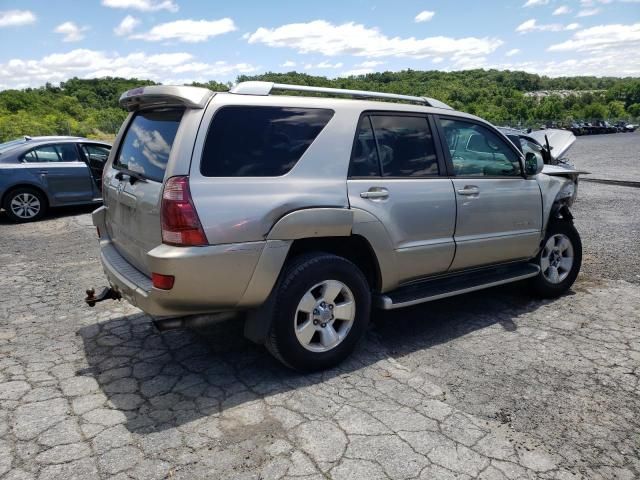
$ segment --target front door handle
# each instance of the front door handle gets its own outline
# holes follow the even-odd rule
[[[385,199],[389,197],[389,193],[387,189],[383,188],[377,188],[375,187],[360,193],[361,198],[368,199]]]
[[[41,174],[47,174],[48,172],[48,170],[42,169],[40,169],[39,172]]]
[[[477,195],[480,193],[480,189],[476,186],[472,185],[467,185],[463,188],[457,190],[458,194],[466,196]]]

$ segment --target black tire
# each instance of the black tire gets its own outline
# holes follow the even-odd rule
[[[569,290],[578,276],[581,267],[582,255],[582,244],[579,234],[571,222],[563,220],[557,220],[550,223],[546,233],[542,248],[536,257],[535,263],[541,267],[541,271],[537,276],[532,278],[530,282],[534,292],[538,296],[544,298],[554,298],[563,294]],[[555,283],[549,281],[543,270],[542,272],[543,265],[541,263],[543,254],[545,253],[545,246],[550,238],[559,234],[563,235],[570,241],[573,252],[573,263],[566,276],[562,281]]]
[[[6,194],[4,199],[3,206],[10,220],[15,223],[25,223],[40,220],[46,213],[48,206],[46,197],[42,192],[36,189],[27,187],[22,187],[13,190]],[[39,203],[38,210],[33,216],[23,217],[15,213],[11,207],[13,201],[26,195],[35,197]]]
[[[371,302],[371,293],[367,280],[359,268],[347,259],[331,254],[319,252],[298,256],[291,261],[284,272],[275,295],[275,304],[271,327],[266,339],[265,346],[281,362],[292,369],[304,372],[323,370],[337,365],[350,355],[365,332],[370,318]],[[330,280],[336,280],[346,285],[352,294],[355,305],[355,317],[350,329],[339,343],[328,351],[320,352],[310,351],[301,344],[296,335],[295,328],[298,305],[306,293],[316,285]]]

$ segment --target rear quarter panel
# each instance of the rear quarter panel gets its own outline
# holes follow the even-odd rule
[[[325,102],[315,106],[308,98],[286,97],[271,97],[216,95],[209,104],[197,136],[190,171],[190,186],[193,200],[210,244],[219,244],[262,240],[266,237],[273,225],[286,214],[293,211],[313,207],[349,208],[346,187],[346,180],[353,138],[360,109],[356,107],[334,108],[334,116],[325,127],[291,171],[281,177],[205,177],[199,172],[203,148],[210,123],[217,110],[227,105],[275,106],[317,108],[329,108]]]

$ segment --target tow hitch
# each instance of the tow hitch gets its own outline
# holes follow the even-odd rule
[[[98,295],[95,294],[95,289],[91,288],[86,291],[87,296],[85,299],[85,301],[89,307],[94,307],[96,303],[101,302],[105,300],[121,300],[121,294],[115,290],[110,287],[104,287]]]

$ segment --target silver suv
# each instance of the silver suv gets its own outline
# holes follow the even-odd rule
[[[98,294],[88,290],[87,303],[123,298],[155,317],[179,317],[220,312],[246,312],[245,335],[264,344],[282,363],[304,372],[332,367],[349,355],[368,325],[371,308],[394,309],[528,278],[530,290],[544,297],[558,296],[571,287],[581,266],[581,242],[568,208],[576,195],[570,169],[544,175],[542,157],[532,150],[525,155],[491,124],[429,98],[246,81],[225,94],[194,87],[152,86],[124,92],[119,103],[131,112],[118,135],[103,174],[104,205],[92,214],[100,238],[101,260],[110,284]],[[298,91],[298,96],[273,95],[275,91]]]

